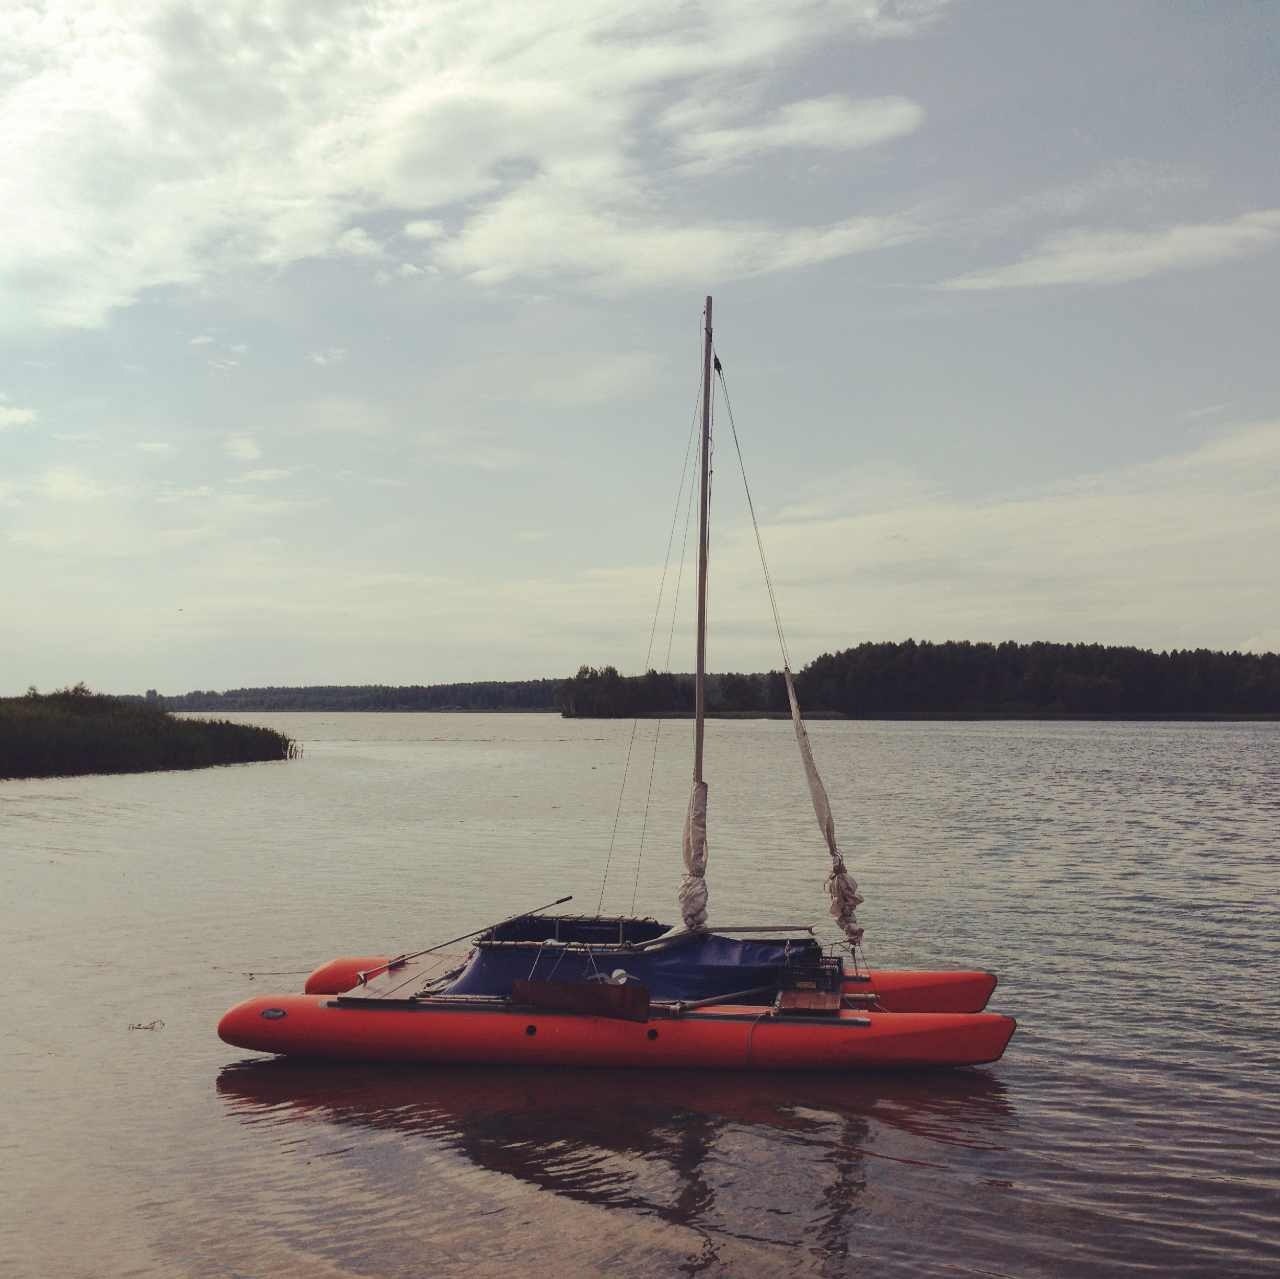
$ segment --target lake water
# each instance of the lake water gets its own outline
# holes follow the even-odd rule
[[[575,908],[595,911],[632,724],[527,715],[254,715],[305,743],[302,760],[197,772],[0,783],[0,952],[7,984],[0,1082],[0,1273],[41,1277],[583,1275],[1273,1275],[1280,1271],[1280,724],[816,723],[810,727],[850,865],[867,899],[860,913],[875,966],[989,966],[1002,977],[992,1005],[1021,1023],[1003,1062],[969,1071],[838,1076],[341,1068],[253,1060],[215,1038],[218,1016],[244,995],[300,988],[304,972],[336,954],[415,949],[572,891]],[[708,728],[712,923],[822,921],[825,862],[787,723],[715,720]],[[655,722],[640,723],[603,905],[672,919],[690,754],[690,724],[663,724],[645,826]]]

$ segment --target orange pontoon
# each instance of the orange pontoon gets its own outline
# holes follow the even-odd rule
[[[1017,1026],[1013,1019],[994,1013],[884,1013],[843,1010],[833,1015],[784,1014],[771,1006],[722,1005],[681,1012],[653,1008],[647,1022],[509,1006],[496,1007],[471,999],[389,1002],[309,995],[263,996],[242,1002],[223,1016],[217,1032],[236,1047],[289,1055],[348,1060],[435,1064],[485,1063],[510,1065],[748,1069],[822,1069],[974,1065],[998,1060]]]

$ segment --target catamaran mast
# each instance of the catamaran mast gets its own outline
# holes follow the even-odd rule
[[[707,855],[706,823],[707,807],[707,787],[703,777],[707,592],[711,406],[714,357],[712,341],[712,300],[710,296],[706,297],[701,440],[701,477],[697,612],[694,779],[683,835],[683,857],[685,872],[678,895],[685,928],[691,931],[706,928],[708,899],[705,878]]]
[[[706,297],[701,435],[701,470],[696,655],[694,783],[703,782],[705,698],[705,667],[709,533],[708,526],[709,498],[710,446],[713,347],[712,313],[712,297]]]

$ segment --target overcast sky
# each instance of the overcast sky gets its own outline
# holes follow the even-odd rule
[[[1280,289],[1280,6],[1258,0],[748,0],[739,3],[475,2],[9,3],[0,71],[0,692],[84,681],[109,691],[562,675],[587,662],[642,667],[697,386],[702,296],[714,293],[717,336],[795,662],[867,639],[1049,639],[1165,646],[1280,649],[1280,373],[1275,312]],[[723,413],[719,412],[710,655],[713,669],[766,669],[779,661]],[[672,666],[691,668],[686,575]]]

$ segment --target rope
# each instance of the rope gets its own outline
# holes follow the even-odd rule
[[[455,957],[446,952],[440,958],[426,974],[413,968],[406,977],[395,985],[377,994],[374,998],[388,998],[407,985],[421,980],[425,977],[429,979],[426,984],[430,984],[430,975]]]
[[[754,1019],[749,1028],[745,1051],[744,1067],[751,1067],[753,1041],[755,1032],[761,1022],[772,1015],[772,1009],[767,1009]]]
[[[688,540],[695,487],[690,479],[687,493],[685,518],[676,583],[673,591],[671,620],[663,670],[669,673],[684,569],[687,559]],[[638,893],[638,885],[656,768],[656,759],[663,721],[659,718],[656,723],[638,853],[635,865],[630,910],[634,915]],[[686,455],[686,475],[689,471],[689,451]]]
[[[831,821],[824,788],[817,774],[794,692],[790,659],[771,573],[769,569],[749,483],[723,368],[717,356],[714,362],[715,373],[719,378],[729,416],[732,435],[781,653],[796,730],[820,826],[824,819],[818,808],[818,795],[814,788],[815,784],[822,792],[823,805],[828,809],[827,824]],[[834,843],[834,836],[828,825],[827,837],[831,847],[832,870],[827,882],[828,891],[832,898],[831,912],[840,925],[856,963],[863,932],[857,925],[855,910],[863,899],[858,895],[856,882],[849,877],[842,855]]]
[[[702,392],[702,381],[700,377],[695,407],[680,473],[680,480],[674,505],[656,604],[643,666],[643,670],[647,672],[649,668],[669,567],[674,538],[697,421],[697,402]],[[633,719],[630,731],[609,846],[603,871],[596,914],[602,914],[608,876],[615,847],[639,717]]]
[[[618,798],[608,851],[603,870],[596,915],[602,914],[604,897],[621,814],[638,720],[633,719],[627,746]]]
[[[790,658],[780,617],[773,580],[769,569],[752,497],[747,478],[743,456],[738,436],[726,380],[717,357],[716,372],[719,377],[729,417],[732,435],[738,459],[752,525],[771,606],[773,617],[785,668],[791,670]]]

